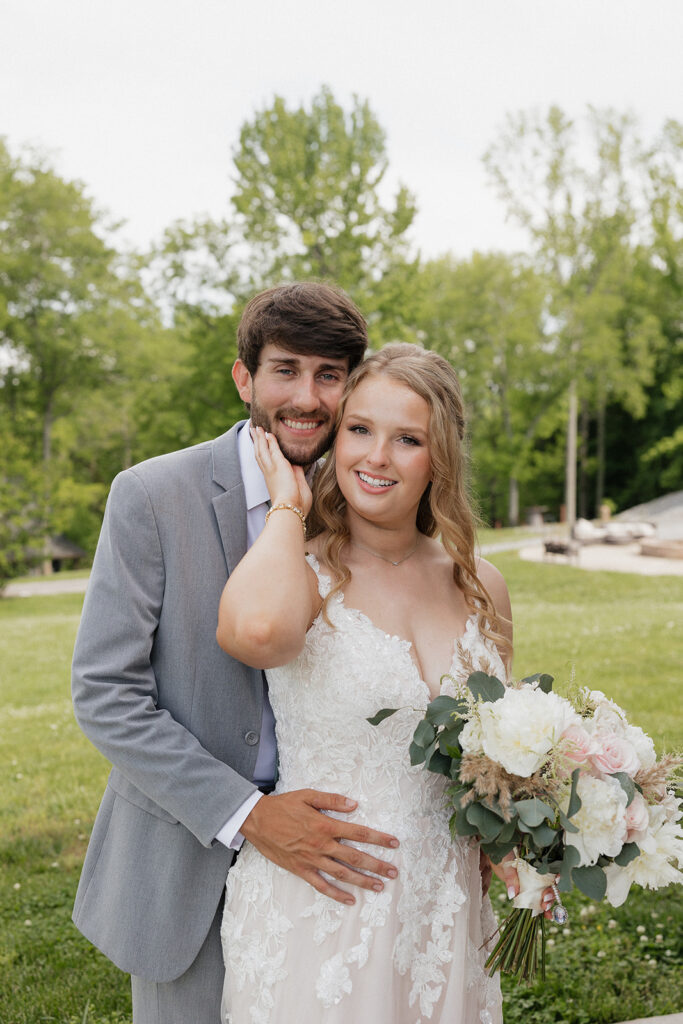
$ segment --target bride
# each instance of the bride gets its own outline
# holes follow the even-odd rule
[[[273,500],[266,528],[230,578],[221,599],[217,637],[223,649],[245,663],[266,668],[278,739],[279,777],[272,800],[289,791],[306,788],[349,794],[358,802],[352,820],[384,830],[399,838],[398,848],[384,853],[394,876],[352,893],[343,883],[353,880],[353,868],[335,860],[309,884],[246,843],[228,878],[222,933],[226,966],[223,1020],[229,1024],[294,1024],[304,1020],[337,1024],[368,1020],[376,1024],[497,1024],[502,1020],[499,982],[485,973],[486,944],[496,928],[487,895],[483,897],[478,843],[450,837],[444,794],[447,780],[410,765],[408,750],[412,733],[428,702],[441,692],[450,693],[477,668],[505,679],[511,658],[510,604],[505,583],[495,567],[475,557],[473,517],[467,499],[463,406],[456,373],[442,357],[413,345],[394,344],[369,357],[350,377],[338,412],[336,444],[315,481],[315,505],[301,467],[292,467],[280,452],[275,437],[258,428],[253,432],[256,454]],[[376,728],[366,721],[384,706],[403,709]],[[310,510],[308,541],[301,526]],[[510,883],[501,866],[493,869]]]

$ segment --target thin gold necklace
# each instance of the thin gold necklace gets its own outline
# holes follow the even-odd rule
[[[396,566],[400,565],[414,554],[419,544],[419,538],[415,545],[408,553],[398,560],[394,560],[377,552],[354,540],[350,542],[353,546],[355,546],[378,558]]]

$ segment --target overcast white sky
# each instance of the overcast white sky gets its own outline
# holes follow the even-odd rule
[[[420,212],[412,236],[426,257],[450,250],[463,257],[474,249],[511,248],[518,241],[486,181],[480,158],[507,112],[557,103],[570,115],[579,115],[587,103],[636,112],[649,136],[669,117],[683,118],[683,2],[679,0],[395,0],[87,0],[0,0],[0,130],[16,153],[21,143],[39,144],[53,152],[58,172],[84,181],[99,205],[128,222],[124,235],[136,245],[145,245],[174,219],[208,211],[217,217],[227,211],[233,150],[240,125],[279,94],[291,105],[307,102],[324,82],[347,108],[353,92],[368,100],[386,132],[392,182],[400,180],[415,192]]]

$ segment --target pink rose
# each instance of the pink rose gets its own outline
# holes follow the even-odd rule
[[[571,760],[578,764],[586,763],[592,755],[597,753],[599,748],[592,736],[581,725],[570,725],[563,732],[561,738],[561,747],[563,754]]]
[[[612,733],[598,733],[594,737],[599,750],[590,757],[595,768],[602,773],[610,775],[619,772],[623,772],[633,777],[640,769],[640,763],[634,747],[629,741]]]
[[[649,824],[649,816],[647,804],[640,793],[636,793],[626,810],[626,821],[627,833],[626,842],[635,842],[637,843],[647,829]]]

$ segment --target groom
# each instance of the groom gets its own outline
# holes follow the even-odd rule
[[[218,602],[227,578],[263,527],[268,495],[245,424],[239,423],[218,439],[148,461],[121,473],[113,482],[86,597],[73,660],[73,699],[80,727],[113,766],[90,840],[74,908],[75,925],[119,967],[132,975],[134,1024],[219,1024],[223,973],[219,931],[223,892],[228,870],[244,835],[268,857],[335,899],[348,902],[354,896],[329,882],[329,877],[370,889],[380,877],[393,878],[396,870],[358,845],[397,846],[393,837],[331,818],[320,810],[351,811],[355,805],[348,797],[309,790],[263,797],[272,789],[276,768],[274,724],[262,673],[228,657],[215,642]],[[337,406],[348,374],[361,360],[367,344],[366,324],[346,294],[323,284],[299,283],[267,290],[248,303],[238,329],[238,358],[232,373],[240,395],[248,404],[252,423],[272,430],[291,462],[309,467],[329,448]]]

